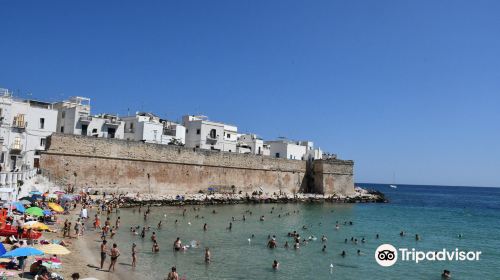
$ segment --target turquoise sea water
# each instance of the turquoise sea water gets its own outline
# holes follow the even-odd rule
[[[441,187],[425,186],[401,186],[397,189],[391,189],[385,185],[368,185],[386,193],[390,200],[388,204],[270,204],[213,206],[201,206],[201,211],[194,211],[192,206],[186,206],[186,217],[182,215],[183,208],[171,207],[152,207],[152,212],[147,221],[143,220],[144,206],[140,214],[137,209],[122,209],[120,213],[122,225],[114,240],[122,251],[119,261],[119,269],[132,279],[161,279],[174,264],[180,275],[189,279],[439,279],[443,269],[451,270],[453,279],[500,279],[500,189],[492,188]],[[389,243],[398,248],[403,247],[429,251],[448,249],[482,251],[481,260],[472,262],[398,262],[392,267],[382,267],[377,264],[374,257],[375,249],[382,243]],[[311,242],[297,250],[292,249],[293,239],[286,234],[296,229],[302,237],[315,236],[319,239]],[[200,241],[200,248],[191,248],[183,252],[173,252],[172,245],[177,236],[187,245],[192,240]],[[130,233],[129,228],[136,225],[150,225],[151,229],[144,239]],[[130,251],[132,241],[138,244],[138,266],[134,271],[128,264],[131,260]],[[150,237],[153,231],[157,233],[161,250],[156,255],[151,252],[152,243]],[[268,235],[276,235],[279,247],[275,249],[266,248]],[[204,247],[209,247],[212,254],[212,264],[204,264]],[[321,235],[327,235],[327,252],[322,252]],[[270,267],[274,258],[280,262],[280,269],[275,271]],[[352,244],[351,236],[360,240],[364,237],[367,243]],[[236,218],[232,230],[226,230],[232,217]],[[156,226],[160,220],[164,221],[162,229],[157,231]],[[291,244],[289,249],[282,248],[286,240]],[[248,209],[252,214],[246,213],[246,221],[240,220]],[[404,238],[398,235],[402,230],[408,233]],[[208,223],[208,231],[203,231],[203,223]],[[421,241],[415,241],[415,234],[420,234]],[[352,221],[354,225],[343,225],[344,221]],[[336,220],[340,223],[340,229],[335,229]],[[265,215],[265,221],[258,221],[261,215]],[[344,258],[340,254],[343,250],[348,254]],[[113,223],[117,214],[111,214]],[[380,239],[374,238],[378,232]],[[252,234],[256,235],[249,243]],[[195,215],[205,216],[197,219]],[[357,254],[358,248],[363,254]],[[333,272],[329,267],[333,263]],[[307,230],[301,229],[306,224]]]

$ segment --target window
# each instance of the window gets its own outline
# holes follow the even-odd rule
[[[229,150],[229,152],[232,152],[232,150]]]
[[[93,129],[92,130],[92,136],[98,137],[97,129],[95,128]]]
[[[276,158],[280,158],[280,153],[276,153],[275,156]]]
[[[201,131],[201,129],[197,129],[197,133],[196,131],[197,135],[200,135]]]
[[[186,130],[186,134],[188,134],[189,130],[187,128]]]
[[[64,126],[61,126],[60,131],[62,133],[64,133]]]
[[[20,137],[16,137],[14,140],[13,147],[15,149],[22,149],[21,144],[21,139]]]
[[[40,145],[41,147],[45,147],[46,143],[46,139],[45,138],[41,138],[40,141]]]
[[[65,111],[62,111],[61,116],[62,119],[66,118],[65,117]]]
[[[215,129],[211,129],[210,132],[210,137],[214,139],[216,138],[216,130]]]
[[[231,134],[228,133],[227,136],[228,139],[231,138]]]
[[[44,129],[45,119],[44,118],[40,118],[40,122],[39,127],[40,129]]]
[[[294,156],[290,155],[290,159],[293,159],[293,157]]]
[[[0,163],[4,163],[5,157],[5,153],[2,152],[0,155]]]
[[[199,148],[199,145],[196,145],[196,148]]]

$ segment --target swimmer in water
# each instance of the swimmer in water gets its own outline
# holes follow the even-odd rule
[[[182,243],[179,237],[178,236],[173,245],[174,250],[176,251],[180,251],[182,248]]]
[[[152,247],[152,252],[155,253],[159,252],[160,250],[159,246],[156,240],[155,240]]]
[[[342,251],[341,256],[344,257],[346,256],[346,252],[344,251]]]
[[[441,278],[444,279],[451,279],[451,272],[448,270],[444,270],[442,274],[441,273]]]
[[[205,263],[210,263],[211,259],[211,254],[208,247],[206,248],[205,249]]]
[[[325,252],[326,252],[326,245],[323,245],[322,251]]]
[[[279,262],[276,260],[274,260],[272,266],[273,269],[276,270],[279,268]]]

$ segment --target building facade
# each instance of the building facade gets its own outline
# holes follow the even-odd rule
[[[138,112],[133,116],[129,116],[120,118],[124,121],[125,132],[124,133],[124,139],[134,141],[140,141],[150,143],[180,145],[185,145],[185,127],[179,124],[161,119],[157,116],[151,113]]]
[[[263,139],[258,137],[256,134],[240,134],[238,137],[238,152],[241,153],[249,153],[253,154],[258,155],[270,156],[270,149],[269,145],[264,143]]]
[[[315,149],[312,141],[293,141],[285,139],[278,139],[280,140],[268,141],[264,142],[269,145],[270,151],[270,156],[277,158],[282,158],[296,160],[314,160],[322,158],[322,153],[321,149]]]
[[[54,103],[53,107],[58,111],[57,118],[57,133],[80,135],[107,138],[111,138],[124,139],[124,123],[118,116],[110,114],[104,114],[92,116],[90,113],[90,99],[85,97],[72,97],[68,100]]]
[[[35,100],[21,99],[14,98],[8,90],[4,89],[0,89],[0,117],[1,121],[0,128],[0,141],[1,145],[0,164],[1,171],[12,172],[18,172],[24,170],[28,170],[39,167],[39,152],[45,149],[46,139],[51,134],[56,131],[57,111],[53,109],[52,104]]]
[[[182,122],[186,129],[186,141],[185,143],[186,147],[214,150],[229,152],[237,152],[236,146],[237,144],[237,127],[235,126],[217,122],[209,121],[206,116],[196,116],[188,115],[183,117],[183,121]]]

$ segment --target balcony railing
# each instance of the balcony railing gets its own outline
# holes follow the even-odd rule
[[[90,116],[80,116],[79,120],[81,123],[85,123],[88,124],[92,121],[92,117]]]
[[[23,145],[21,144],[13,144],[12,146],[11,144],[10,150],[10,154],[20,154],[23,149]]]
[[[212,137],[211,135],[207,135],[206,140],[210,142],[217,142],[218,140],[218,138],[216,137]]]
[[[121,122],[119,120],[113,119],[105,119],[105,120],[104,124],[110,126],[114,127],[118,127],[119,126]]]

